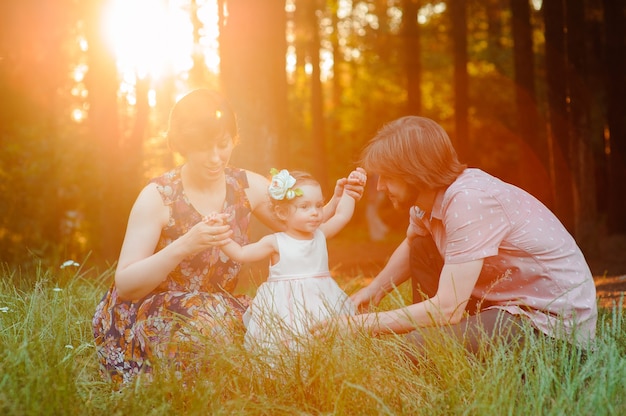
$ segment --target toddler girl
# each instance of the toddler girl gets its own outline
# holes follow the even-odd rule
[[[268,280],[259,287],[256,296],[244,316],[246,327],[245,344],[247,348],[254,346],[271,349],[283,344],[294,350],[311,325],[335,315],[355,314],[355,308],[348,296],[335,282],[329,273],[326,239],[334,236],[348,223],[354,212],[355,200],[344,192],[332,217],[324,221],[322,209],[325,204],[320,185],[310,174],[303,172],[273,171],[269,192],[274,215],[285,224],[285,231],[267,235],[257,242],[242,246],[232,241],[220,248],[231,258],[241,262],[253,262],[270,257]],[[351,173],[351,179],[357,177],[364,185],[367,178],[361,169]]]

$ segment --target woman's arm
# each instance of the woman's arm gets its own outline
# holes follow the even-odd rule
[[[277,219],[272,211],[268,193],[269,179],[257,173],[250,171],[246,171],[249,187],[245,190],[251,206],[252,211],[256,218],[273,231],[285,231],[285,225]],[[358,168],[354,171],[360,174],[356,175],[351,174],[348,178],[340,178],[337,182],[333,196],[329,202],[324,206],[324,219],[326,220],[333,216],[344,192],[344,187],[346,193],[356,200],[359,200],[363,195],[366,178],[366,173],[362,168]]]
[[[252,212],[258,220],[273,231],[284,231],[285,225],[275,217],[272,211],[269,198],[268,188],[270,183],[268,179],[257,173],[250,171],[246,171],[249,187],[245,190],[251,207]]]
[[[203,222],[198,223],[187,233],[156,253],[155,251],[162,230],[169,220],[169,209],[163,203],[155,184],[150,184],[143,189],[132,207],[127,226],[125,237],[121,250],[115,275],[115,283],[120,298],[130,300],[140,299],[155,289],[184,258],[215,245],[219,245],[221,240],[230,236],[231,232],[228,226],[210,226]]]

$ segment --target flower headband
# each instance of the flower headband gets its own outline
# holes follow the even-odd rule
[[[275,200],[281,200],[285,199],[289,200],[304,194],[300,188],[293,188],[296,182],[296,179],[290,175],[288,170],[284,169],[279,172],[277,169],[273,168],[269,171],[272,176],[271,183],[268,189],[271,198]]]

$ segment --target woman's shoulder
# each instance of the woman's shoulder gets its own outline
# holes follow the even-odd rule
[[[178,167],[166,172],[159,176],[151,179],[143,190],[152,189],[158,193],[165,204],[169,204],[180,197],[182,193],[181,166]]]
[[[177,166],[177,167],[149,180],[148,184],[154,183],[159,186],[170,185],[177,183],[181,180],[181,166]]]

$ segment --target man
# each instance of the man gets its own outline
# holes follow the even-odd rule
[[[533,196],[478,169],[468,168],[459,161],[447,133],[433,120],[409,115],[385,125],[363,150],[361,165],[368,173],[379,176],[377,189],[385,192],[396,209],[410,212],[410,224],[406,238],[397,248],[386,265],[369,285],[353,295],[352,299],[361,310],[372,304],[376,305],[389,292],[409,278],[413,279],[413,304],[399,309],[344,318],[343,325],[355,325],[373,334],[406,333],[409,341],[419,346],[428,338],[444,329],[472,351],[477,351],[482,344],[498,338],[508,342],[516,341],[523,333],[521,323],[527,321],[537,331],[584,347],[594,338],[597,314],[594,282],[589,268],[579,247],[554,214]]]

